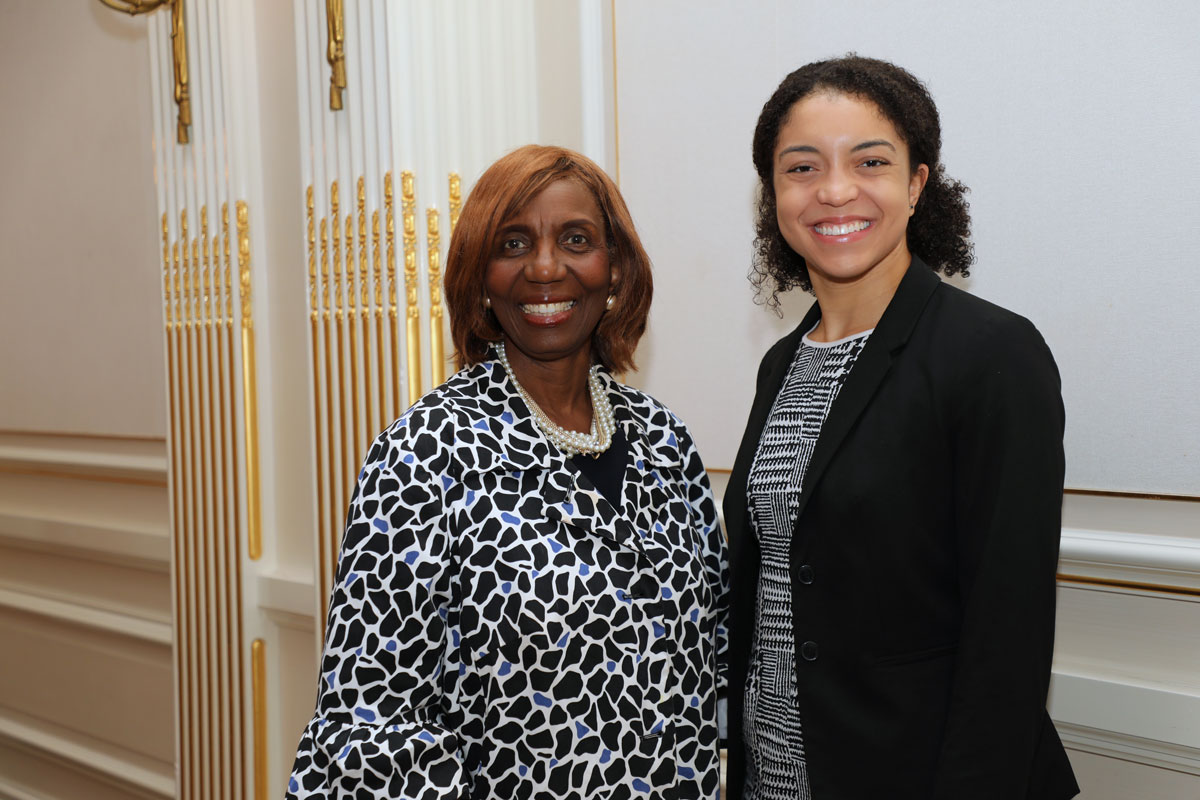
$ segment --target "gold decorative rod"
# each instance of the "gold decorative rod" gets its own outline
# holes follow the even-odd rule
[[[243,377],[243,399],[245,419],[245,449],[247,492],[246,502],[248,555],[253,560],[258,560],[262,554],[260,494],[255,355],[252,315],[250,256],[248,210],[246,202],[238,200],[236,204],[236,221],[238,241],[238,260],[240,283]]]
[[[343,93],[347,85],[344,45],[344,15],[343,0],[326,0],[327,44],[327,60],[331,67],[330,90],[330,109],[334,111],[342,110],[344,106]]]
[[[203,285],[202,289],[204,306],[203,318],[206,331],[212,331],[212,314],[211,293],[212,289],[210,251],[208,245],[208,230],[207,205],[201,205],[201,250],[203,257]]]
[[[177,143],[186,145],[189,141],[189,130],[191,123],[189,82],[184,5],[184,0],[172,0],[172,30],[171,34],[173,58],[174,88],[174,99],[178,106],[177,127]]]
[[[357,292],[355,285],[354,235],[354,210],[348,209],[345,222],[346,254],[345,268],[348,312],[347,317],[349,333],[351,404],[349,418],[349,432],[345,439],[345,452],[347,464],[345,475],[353,475],[358,464],[357,454],[360,422],[359,353],[356,319]]]
[[[164,298],[165,306],[165,323],[168,334],[171,328],[173,319],[171,305],[171,282],[169,229],[167,212],[163,212],[161,219],[161,225],[163,245]]]
[[[366,180],[359,174],[359,287],[360,311],[359,318],[362,322],[362,408],[364,412],[361,417],[366,427],[361,435],[372,437],[378,432],[374,427],[374,416],[371,412],[374,405],[371,401],[371,299],[370,286],[367,282],[367,200]],[[361,450],[365,443],[365,439],[358,439],[358,450],[360,457],[355,460],[361,463]]]
[[[186,329],[192,328],[191,301],[192,290],[191,285],[191,274],[189,266],[187,241],[188,232],[187,212],[185,208],[180,213],[181,234],[179,243],[182,256],[181,266],[182,276],[182,287],[183,291],[182,302]]]
[[[325,547],[320,542],[322,528],[326,514],[325,510],[322,471],[324,464],[324,451],[321,427],[322,412],[320,388],[320,314],[316,249],[316,233],[314,189],[311,183],[306,189],[305,199],[309,289],[310,299],[310,337],[312,385],[312,399],[314,412],[313,427],[317,477],[316,485],[318,545],[317,550],[318,562],[317,581],[320,597],[325,597],[327,592]]]
[[[405,288],[406,292],[406,321],[408,396],[408,406],[412,405],[421,397],[420,314],[418,284],[416,238],[416,222],[414,176],[410,170],[401,173]]]
[[[400,394],[398,354],[399,342],[396,281],[395,238],[394,194],[392,173],[388,171],[384,177],[384,191],[386,224],[385,228],[386,242],[386,264],[388,291],[388,311],[390,327],[390,342],[392,350],[391,381],[393,404],[392,418],[398,417],[400,413]]]
[[[461,187],[461,179],[458,173],[452,171],[449,175],[449,200],[450,234],[452,238],[460,216],[462,206]]]
[[[267,768],[268,754],[267,719],[267,677],[265,641],[257,638],[251,645],[253,717],[254,800],[266,800],[268,795],[268,772]]]
[[[379,209],[372,211],[372,259],[374,283],[374,309],[376,352],[377,412],[374,428],[379,429],[387,424],[385,377],[384,345],[382,320],[383,310],[381,239],[381,231]],[[373,430],[368,433],[373,436],[379,430]]]
[[[435,388],[445,381],[445,362],[443,332],[443,315],[441,290],[439,211],[436,207],[429,207],[426,212],[427,224],[427,244],[428,274],[430,298],[430,337],[431,383]]]

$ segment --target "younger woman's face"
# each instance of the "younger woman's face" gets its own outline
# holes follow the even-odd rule
[[[906,242],[907,223],[929,173],[927,165],[910,166],[908,148],[894,126],[869,99],[819,90],[793,105],[778,136],[774,156],[774,185],[777,203],[777,220],[784,239],[806,261],[814,287],[819,293],[823,285],[853,283],[874,277],[902,275],[912,260]]]

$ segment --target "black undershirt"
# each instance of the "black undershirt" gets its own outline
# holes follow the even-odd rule
[[[567,460],[586,476],[597,489],[619,513],[622,505],[621,501],[624,475],[629,455],[629,445],[623,433],[621,425],[617,423],[609,448],[595,457],[588,454],[579,454]]]

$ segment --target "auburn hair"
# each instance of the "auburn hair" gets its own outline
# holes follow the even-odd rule
[[[603,315],[593,334],[592,347],[596,358],[613,373],[634,369],[633,354],[645,328],[652,297],[651,263],[639,239],[630,214],[617,186],[598,165],[583,155],[561,147],[525,145],[500,158],[486,170],[473,187],[463,207],[449,245],[444,276],[444,286],[458,368],[486,360],[490,344],[502,340],[503,333],[493,312],[483,306],[485,275],[488,264],[497,251],[499,229],[550,184],[560,180],[575,180],[590,192],[602,212],[610,261],[620,268],[612,308]]]

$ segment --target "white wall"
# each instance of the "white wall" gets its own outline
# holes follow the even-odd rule
[[[711,466],[730,468],[751,398],[748,389],[762,351],[794,323],[812,298],[792,297],[784,322],[753,305],[745,276],[751,255],[754,178],[749,145],[759,108],[785,74],[808,61],[852,51],[896,61],[927,82],[942,113],[947,171],[969,185],[978,262],[966,288],[1032,318],[1049,341],[1062,370],[1067,411],[1068,487],[1200,495],[1200,373],[1194,368],[1200,337],[1200,282],[1194,278],[1194,254],[1200,247],[1199,162],[1188,154],[1200,120],[1200,4],[1155,0],[1131,12],[1119,5],[1072,0],[1064,3],[848,2],[832,8],[804,2],[714,3],[703,8],[681,0],[644,3],[617,1],[621,183],[658,270],[652,326],[641,352],[642,383],[688,420]]]

